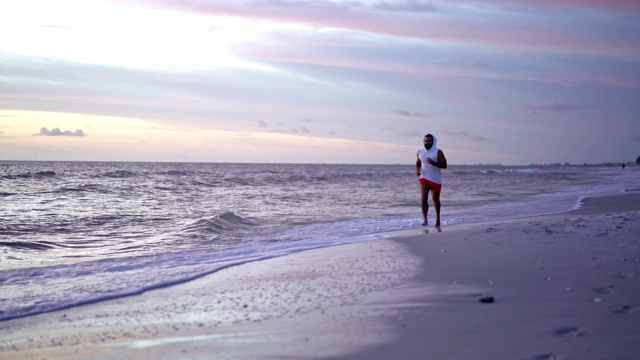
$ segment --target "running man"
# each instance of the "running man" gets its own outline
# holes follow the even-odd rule
[[[436,147],[437,140],[435,136],[431,134],[426,134],[423,139],[424,149],[418,150],[416,164],[416,175],[420,177],[421,202],[421,206],[424,219],[422,226],[428,225],[427,215],[429,207],[428,204],[428,197],[430,190],[432,193],[432,198],[436,213],[436,222],[435,227],[439,228],[441,226],[440,215],[440,207],[441,209],[440,197],[442,182],[441,169],[447,169],[447,161],[442,150]]]

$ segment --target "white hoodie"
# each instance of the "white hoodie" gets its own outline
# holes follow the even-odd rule
[[[431,135],[433,136],[433,143],[432,147],[428,150],[425,148],[418,150],[417,155],[421,162],[420,174],[420,178],[423,178],[435,183],[440,184],[442,183],[441,169],[428,163],[426,160],[428,158],[432,159],[434,163],[438,163],[438,154],[439,150],[436,146],[437,142],[437,139],[435,135]]]

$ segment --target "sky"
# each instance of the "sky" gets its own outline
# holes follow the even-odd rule
[[[0,160],[141,161],[291,163],[413,164],[425,133],[433,133],[450,164],[491,164],[592,163],[634,161],[640,154],[640,0],[461,0],[457,1],[383,0],[56,0],[0,1]]]

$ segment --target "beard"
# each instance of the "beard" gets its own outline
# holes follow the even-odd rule
[[[426,150],[430,150],[433,146],[433,144],[428,144],[430,145],[425,144],[424,146]]]

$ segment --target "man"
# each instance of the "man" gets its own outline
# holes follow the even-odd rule
[[[421,194],[421,206],[424,219],[422,226],[428,225],[427,215],[428,211],[428,197],[430,190],[432,193],[432,198],[436,212],[436,220],[435,227],[441,227],[440,214],[441,205],[440,200],[441,186],[442,182],[441,169],[447,169],[447,161],[443,152],[436,147],[437,140],[435,136],[431,134],[426,134],[423,139],[424,149],[418,150],[416,164],[416,174],[419,178]]]

